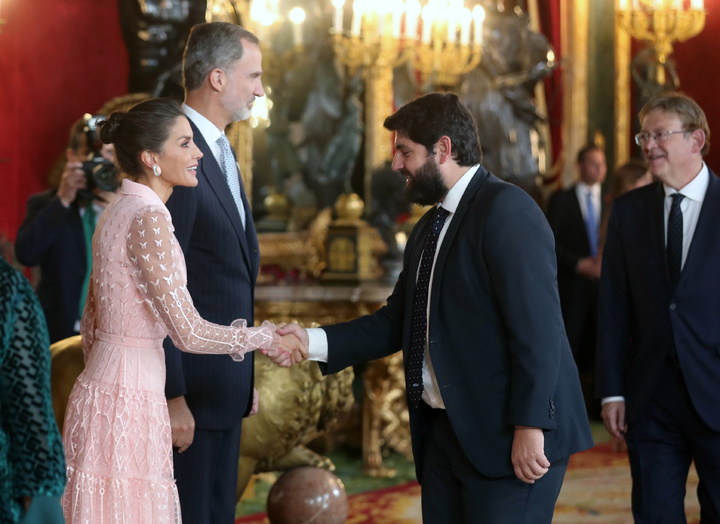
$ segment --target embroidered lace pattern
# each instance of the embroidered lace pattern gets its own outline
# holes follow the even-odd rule
[[[63,502],[66,519],[69,524],[118,522],[147,523],[179,523],[181,519],[172,466],[171,432],[164,392],[165,365],[162,341],[168,334],[181,350],[198,353],[224,353],[240,361],[248,350],[263,349],[270,355],[279,349],[279,339],[270,323],[257,328],[247,327],[244,319],[237,320],[229,327],[204,321],[194,307],[186,286],[186,270],[183,255],[176,240],[168,211],[145,186],[125,181],[122,194],[102,215],[93,239],[93,271],[81,327],[86,365],[71,394],[65,419],[64,438],[68,467],[68,483]]]

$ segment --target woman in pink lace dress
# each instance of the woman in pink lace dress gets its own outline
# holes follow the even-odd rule
[[[241,361],[245,353],[259,348],[272,356],[290,343],[281,340],[270,323],[257,328],[247,327],[244,319],[237,320],[229,327],[212,324],[199,317],[186,287],[186,270],[183,255],[173,233],[170,215],[164,204],[175,185],[197,186],[196,169],[202,154],[194,143],[191,128],[179,105],[169,100],[149,100],[124,113],[113,113],[102,129],[103,142],[115,144],[117,162],[125,175],[119,197],[103,212],[93,238],[93,271],[81,327],[85,367],[70,395],[64,426],[68,481],[63,501],[64,516],[69,524],[131,523],[136,524],[181,523],[181,513],[173,474],[171,430],[164,392],[165,378],[163,339],[169,334],[176,346],[188,352],[222,354]]]

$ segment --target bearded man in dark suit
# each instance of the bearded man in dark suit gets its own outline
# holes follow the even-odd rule
[[[322,370],[331,373],[360,362],[384,357],[403,348],[412,440],[417,476],[422,488],[422,507],[424,523],[473,522],[550,524],[570,455],[593,445],[576,369],[563,324],[556,281],[556,263],[552,233],[540,209],[526,192],[493,176],[480,165],[481,153],[475,121],[456,95],[433,93],[414,100],[386,119],[384,127],[396,132],[393,169],[407,177],[406,194],[412,202],[433,206],[412,231],[404,255],[403,270],[386,305],[375,313],[343,324],[305,331],[293,324],[277,331],[296,334],[310,344],[310,358],[321,362]]]

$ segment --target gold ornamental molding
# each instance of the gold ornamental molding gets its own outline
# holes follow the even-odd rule
[[[572,160],[574,153],[587,143],[588,138],[588,24],[589,0],[562,0],[561,5],[561,26],[562,42],[561,46],[563,61],[565,63],[563,79],[564,87],[563,128],[562,132],[563,140],[563,148],[565,160],[562,177],[563,184],[567,185],[573,180],[575,164]]]
[[[631,134],[632,126],[631,103],[631,37],[621,26],[621,21],[616,17],[615,34],[615,127],[614,133],[615,147],[615,161],[616,167],[625,163],[631,158]],[[623,0],[617,0],[616,11],[620,6]]]

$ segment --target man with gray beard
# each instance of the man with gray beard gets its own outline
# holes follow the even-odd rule
[[[259,246],[249,204],[244,191],[235,154],[223,131],[230,123],[249,118],[255,98],[263,96],[261,54],[256,36],[234,24],[216,22],[194,26],[185,49],[183,69],[186,98],[182,108],[190,121],[195,143],[203,153],[197,172],[197,188],[176,188],[166,204],[172,215],[176,235],[186,257],[189,290],[198,311],[207,320],[227,326],[237,319],[244,319],[249,327],[253,325],[254,288],[259,266]],[[225,356],[192,355],[180,352],[168,339],[165,344],[167,373],[166,393],[172,429],[175,473],[184,521],[194,524],[222,524],[234,522],[237,474],[242,418],[257,409],[253,385],[253,356],[249,355],[241,362],[235,362]]]

